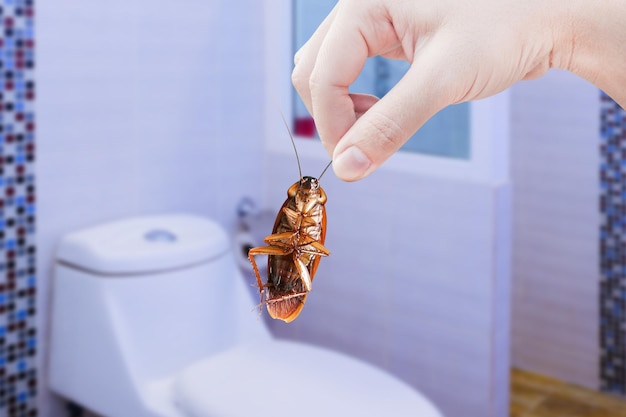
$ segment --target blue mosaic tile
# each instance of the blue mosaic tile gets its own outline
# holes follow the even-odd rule
[[[34,69],[33,0],[0,0],[0,215],[0,416],[36,416],[37,374],[35,367],[35,357],[37,345],[37,332],[35,326],[36,303],[35,236],[35,192],[33,170],[34,160],[35,120],[33,103],[35,96]]]
[[[600,265],[601,271],[600,294],[600,346],[601,350],[600,367],[601,390],[620,395],[626,395],[626,168],[626,111],[606,95],[601,93],[601,140],[600,193],[601,226],[600,235]]]

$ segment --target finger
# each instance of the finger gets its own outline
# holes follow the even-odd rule
[[[453,82],[463,70],[458,67],[459,60],[449,61],[446,51],[450,50],[445,43],[432,39],[415,58],[410,69],[392,90],[372,107],[349,128],[338,143],[333,153],[333,167],[337,176],[346,181],[358,180],[368,175],[376,169],[394,153],[433,115],[447,105],[453,102],[456,95]]]
[[[292,74],[292,83],[311,115],[313,115],[310,96],[309,81],[318,53],[321,44],[334,20],[338,6],[337,4],[319,26],[311,37],[294,55],[294,68]]]
[[[338,12],[333,24],[329,29],[321,45],[309,79],[309,83],[311,106],[321,140],[327,151],[331,154],[338,140],[344,135],[357,119],[353,101],[349,93],[348,88],[356,79],[360,73],[368,56],[368,47],[358,23],[364,21],[355,16],[345,16]]]

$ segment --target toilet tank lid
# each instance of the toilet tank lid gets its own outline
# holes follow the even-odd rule
[[[129,218],[99,225],[74,232],[63,237],[57,250],[57,259],[62,262],[102,274],[120,274],[153,272],[189,266],[216,258],[229,250],[229,240],[223,228],[213,221],[199,216],[184,214],[169,214]]]

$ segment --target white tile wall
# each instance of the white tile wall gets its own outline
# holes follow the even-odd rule
[[[504,237],[509,219],[506,208],[510,197],[507,186],[496,186],[395,173],[384,169],[364,180],[354,183],[342,183],[331,173],[323,178],[322,184],[328,195],[328,228],[326,246],[331,250],[331,257],[322,260],[305,308],[298,319],[287,326],[272,322],[275,331],[280,335],[321,344],[349,352],[386,369],[413,385],[437,403],[448,417],[484,416],[503,417],[507,415],[509,353],[508,312],[510,307],[508,288],[508,247],[505,238],[500,246],[496,245],[496,236]],[[287,188],[294,180],[294,156],[270,153],[268,179],[268,206],[279,208]],[[301,155],[305,174],[319,171],[315,160]]]
[[[234,221],[236,204],[246,194],[259,201],[262,196],[261,171],[263,164],[262,114],[263,60],[262,2],[251,0],[240,1],[235,8],[231,2],[219,0],[196,0],[181,2],[150,0],[92,2],[62,0],[37,4],[37,88],[38,150],[37,154],[39,289],[39,312],[47,311],[47,293],[55,244],[62,234],[77,228],[118,217],[168,211],[184,211],[214,217],[229,228]],[[65,415],[45,393],[45,375],[41,372],[41,416],[57,417]],[[40,314],[41,341],[45,340],[46,314]],[[46,344],[39,347],[42,371]]]
[[[514,206],[513,283],[514,287],[513,318],[513,364],[518,367],[550,375],[596,389],[598,385],[598,352],[599,210],[599,93],[596,88],[568,73],[553,71],[541,79],[516,85],[512,90],[511,120],[512,126],[511,160]]]

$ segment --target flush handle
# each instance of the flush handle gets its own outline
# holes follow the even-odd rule
[[[163,243],[172,243],[177,240],[177,236],[172,232],[168,230],[162,229],[155,229],[145,232],[144,239],[150,242]]]

